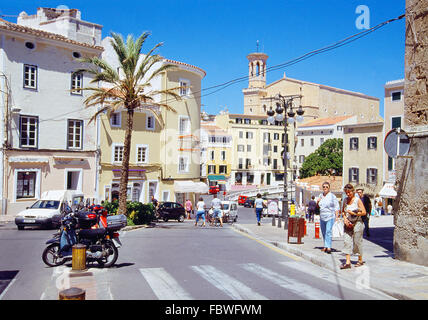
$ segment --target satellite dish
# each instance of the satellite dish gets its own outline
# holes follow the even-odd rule
[[[410,147],[410,141],[409,137],[403,129],[399,128],[395,128],[390,130],[385,137],[384,144],[384,148],[386,153],[392,158],[396,158],[399,156],[404,156],[408,154]]]

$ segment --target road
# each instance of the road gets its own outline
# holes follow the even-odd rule
[[[328,299],[383,299],[384,297],[358,290],[351,284],[345,285],[327,271],[277,248],[273,248],[237,231],[230,224],[223,227],[195,227],[193,220],[187,220],[183,223],[172,221],[159,223],[153,228],[144,228],[121,233],[123,247],[119,249],[119,258],[115,267],[109,269],[89,268],[90,276],[83,277],[89,292],[88,299],[109,300],[170,300],[264,300],[307,299],[311,300]],[[18,231],[12,223],[0,228],[0,300],[20,299],[27,300],[57,300],[58,291],[67,279],[64,275],[70,270],[71,264],[55,268],[46,267],[40,258],[46,241],[54,231],[44,230],[30,230]],[[253,210],[240,207],[238,219],[256,222]],[[71,279],[75,283],[79,281],[79,277]],[[270,223],[270,218],[266,218],[266,223]]]

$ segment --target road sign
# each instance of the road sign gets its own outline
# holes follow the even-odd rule
[[[384,148],[386,153],[392,158],[397,158],[397,156],[404,156],[408,154],[410,147],[410,140],[408,136],[404,130],[400,128],[395,128],[390,130],[385,137],[384,144]]]

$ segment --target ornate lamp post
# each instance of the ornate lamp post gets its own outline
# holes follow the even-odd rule
[[[268,117],[267,120],[270,123],[274,125],[275,121],[284,122],[284,140],[283,142],[284,148],[282,152],[284,169],[284,175],[283,179],[284,183],[283,199],[282,204],[282,217],[278,218],[278,227],[281,227],[281,218],[284,222],[284,228],[287,229],[288,227],[288,201],[287,178],[287,169],[289,157],[288,146],[288,142],[287,129],[288,123],[293,124],[295,119],[294,119],[297,113],[296,119],[299,123],[303,121],[303,117],[304,111],[301,105],[297,108],[296,113],[293,109],[293,100],[298,98],[301,99],[302,95],[295,95],[283,96],[280,94],[278,94],[274,97],[270,99],[277,100],[275,112],[271,107],[267,112]],[[275,225],[275,219],[273,216],[272,224]]]

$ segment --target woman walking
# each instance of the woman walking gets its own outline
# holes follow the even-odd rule
[[[195,226],[197,226],[198,222],[200,217],[202,217],[203,222],[202,226],[205,226],[205,204],[202,197],[200,197],[198,202],[197,203],[196,207],[197,209],[196,219]]]
[[[338,218],[339,213],[340,209],[339,203],[335,195],[330,192],[330,186],[329,182],[325,182],[322,184],[323,192],[319,198],[317,203],[319,207],[320,211],[320,221],[321,231],[323,236],[324,242],[324,246],[322,250],[323,251],[329,254],[331,253],[332,237],[332,228],[334,223]]]
[[[340,269],[347,269],[351,268],[351,254],[359,254],[358,261],[356,267],[364,265],[362,243],[363,238],[364,224],[361,217],[367,214],[363,203],[355,194],[354,188],[350,183],[344,186],[344,191],[346,194],[343,204],[342,215],[344,219],[345,228],[344,229],[344,247],[342,251],[346,254],[346,263],[341,265]]]

